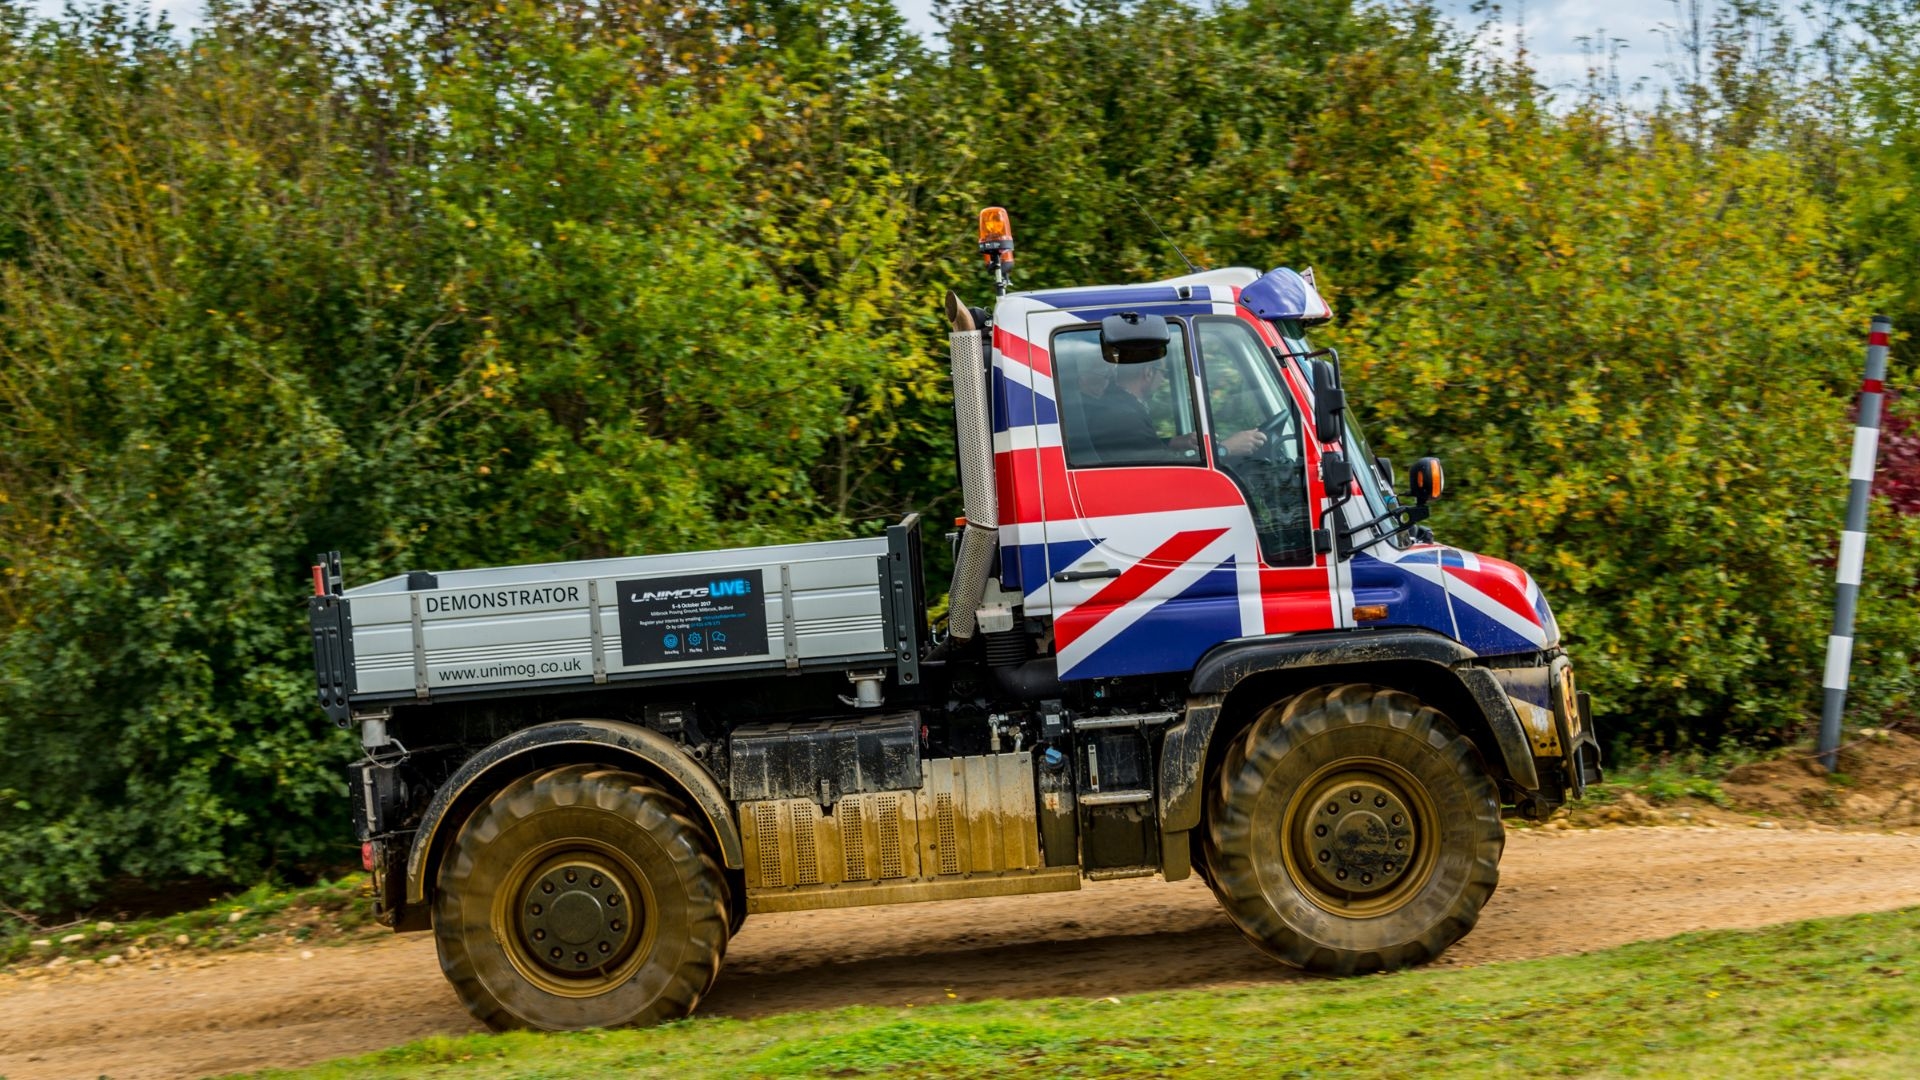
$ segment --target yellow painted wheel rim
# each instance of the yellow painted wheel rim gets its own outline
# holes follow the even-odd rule
[[[512,866],[495,896],[490,927],[517,971],[536,987],[560,997],[595,997],[627,982],[645,962],[654,944],[657,906],[652,891],[634,861],[612,846],[590,838],[573,838],[540,846],[523,854]]]
[[[1415,777],[1395,763],[1375,758],[1349,758],[1323,766],[1298,787],[1288,802],[1281,824],[1281,851],[1286,871],[1305,896],[1322,909],[1351,919],[1392,914],[1409,903],[1432,878],[1440,846],[1440,822],[1432,798]]]

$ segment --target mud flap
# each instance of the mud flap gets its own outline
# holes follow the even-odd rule
[[[1588,786],[1602,782],[1604,778],[1602,768],[1602,753],[1593,732],[1590,695],[1581,690],[1576,696],[1578,715],[1581,722],[1581,733],[1573,754],[1574,766],[1572,770],[1574,797],[1580,798]]]

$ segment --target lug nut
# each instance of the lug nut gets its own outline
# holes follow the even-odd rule
[[[1316,825],[1314,832],[1316,837],[1325,837],[1328,831],[1327,826],[1323,825]]]
[[[588,955],[584,952],[579,952],[575,954],[575,962],[578,964],[584,964],[588,962]]]
[[[1360,803],[1362,801],[1363,795],[1357,790],[1350,793],[1350,801],[1356,804]]]
[[[610,953],[612,946],[608,943],[604,941],[598,944],[598,949],[603,955],[609,953]]]
[[[577,873],[572,870],[565,871],[565,880],[570,884],[577,881]]]
[[[1377,794],[1374,800],[1374,805],[1378,808],[1385,808],[1387,801],[1384,795],[1378,795]]]
[[[1363,885],[1371,885],[1373,878],[1370,873],[1363,873],[1361,876],[1361,881]]]
[[[1340,811],[1337,803],[1330,802],[1327,807],[1327,812],[1330,814],[1336,814]]]
[[[1394,839],[1394,846],[1395,850],[1404,850],[1405,842],[1403,839]]]
[[[596,874],[591,877],[589,881],[590,887],[597,889],[602,885],[602,878]]]
[[[563,955],[563,949],[556,947],[550,951],[550,957],[556,961],[561,959]]]
[[[543,929],[535,929],[532,933],[533,940],[542,941],[546,939],[546,931]]]
[[[617,892],[609,894],[607,900],[608,906],[618,906],[620,902],[620,896]]]
[[[1344,869],[1336,871],[1336,878],[1343,881],[1347,879],[1349,873]]]
[[[540,916],[543,912],[543,906],[538,903],[533,903],[530,908],[530,913],[534,916]]]
[[[1323,863],[1330,861],[1330,853],[1323,850],[1318,853],[1318,860]]]
[[[1398,826],[1403,824],[1403,816],[1399,814],[1392,815],[1391,821],[1393,825]]]
[[[613,920],[609,925],[610,929],[615,932],[618,932],[622,930],[623,926],[622,922],[619,920]]]
[[[549,881],[542,883],[541,888],[544,893],[550,894],[554,891],[555,887],[553,883]]]

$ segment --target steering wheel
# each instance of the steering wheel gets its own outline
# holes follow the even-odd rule
[[[1278,452],[1283,442],[1281,433],[1292,421],[1292,414],[1284,409],[1255,428],[1264,436],[1263,444],[1252,456],[1265,461],[1281,461]]]

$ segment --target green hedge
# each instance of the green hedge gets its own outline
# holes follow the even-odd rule
[[[971,214],[987,202],[1011,207],[1026,287],[1159,277],[1180,266],[1135,199],[1204,264],[1315,264],[1334,292],[1356,397],[1391,454],[1444,453],[1457,486],[1436,521],[1447,538],[1522,562],[1548,587],[1611,733],[1646,747],[1789,735],[1813,707],[1862,318],[1873,302],[1920,319],[1900,258],[1866,256],[1909,235],[1915,16],[1891,9],[1873,54],[1841,58],[1841,81],[1814,88],[1799,57],[1761,64],[1730,37],[1711,80],[1652,113],[1599,99],[1547,105],[1524,71],[1478,59],[1426,5],[1257,0],[1215,6],[961,2],[946,7],[946,48],[930,52],[883,0],[658,4],[329,5],[266,0],[217,7],[190,37],[109,4],[43,22],[0,4],[0,745],[0,904],[36,910],[87,902],[117,876],[236,878],[353,858],[338,768],[355,748],[311,707],[303,599],[312,552],[341,548],[355,581],[404,570],[843,535],[917,508],[939,520],[955,508],[937,302],[949,286],[979,302]],[[1861,719],[1912,715],[1916,523],[1882,513],[1874,525],[1855,699]]]

